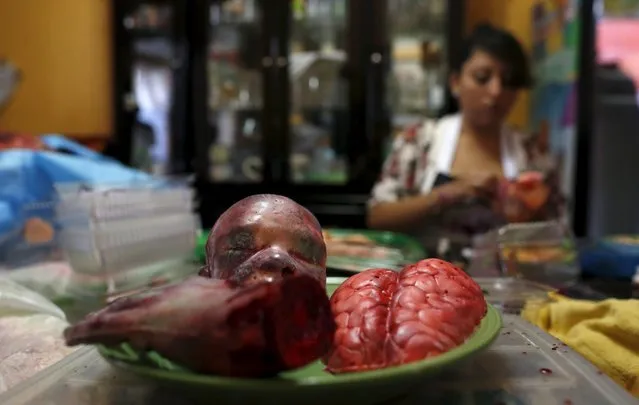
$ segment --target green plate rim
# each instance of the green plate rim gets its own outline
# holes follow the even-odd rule
[[[384,369],[345,374],[337,376],[329,374],[319,377],[307,377],[296,380],[260,379],[247,379],[208,375],[179,371],[172,371],[125,361],[112,357],[104,347],[97,346],[99,354],[107,361],[116,366],[143,376],[183,383],[212,386],[224,386],[228,388],[270,390],[285,388],[311,386],[332,386],[357,383],[364,383],[423,374],[450,365],[484,350],[494,342],[498,336],[503,324],[500,313],[487,301],[487,311],[479,326],[467,341],[461,345],[443,354],[416,362]],[[327,284],[337,283],[347,279],[339,277],[327,277]]]

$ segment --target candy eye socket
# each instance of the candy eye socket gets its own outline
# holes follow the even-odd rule
[[[221,239],[216,248],[217,265],[226,268],[235,268],[244,262],[255,253],[255,238],[253,233],[245,229],[238,229]]]
[[[227,249],[218,259],[218,264],[223,268],[234,268],[245,262],[247,260],[253,255],[253,252],[249,250],[231,249]]]
[[[229,249],[236,249],[240,250],[245,249],[255,249],[255,238],[253,233],[247,230],[240,230],[233,233],[228,236],[228,245]]]
[[[317,241],[309,236],[305,235],[300,237],[299,237],[296,245],[298,252],[302,258],[308,261],[313,264],[320,264],[322,258],[325,254],[322,244]]]

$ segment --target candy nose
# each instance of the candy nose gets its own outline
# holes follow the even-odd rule
[[[295,274],[296,272],[294,264],[288,254],[277,249],[271,249],[269,253],[263,256],[256,262],[252,263],[253,270],[248,278],[253,282],[271,282]]]
[[[291,274],[293,271],[291,264],[290,257],[280,252],[275,251],[260,266],[262,270],[275,272],[279,271],[283,273]]]

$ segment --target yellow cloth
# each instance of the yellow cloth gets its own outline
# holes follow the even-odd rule
[[[570,299],[555,293],[550,293],[550,302],[528,302],[521,314],[524,318],[563,342],[589,360],[605,373],[635,396],[639,396],[639,300],[621,300],[613,299],[597,302]]]

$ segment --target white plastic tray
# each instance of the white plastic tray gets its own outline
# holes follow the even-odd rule
[[[464,364],[449,370],[435,378],[425,381],[411,396],[395,402],[396,405],[493,405],[497,404],[520,405],[636,405],[638,401],[579,355],[542,331],[513,315],[505,315],[503,332],[491,348]],[[91,348],[84,348],[0,396],[0,405],[86,405],[91,404],[112,405],[191,405],[189,401],[177,393],[171,393],[151,382],[120,372],[109,365]],[[334,403],[329,398],[326,403]]]

